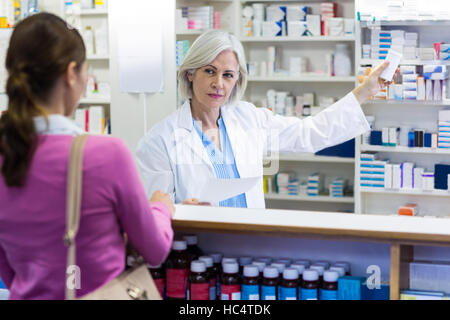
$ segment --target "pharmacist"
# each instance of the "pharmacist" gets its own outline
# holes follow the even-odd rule
[[[137,149],[137,162],[143,176],[146,191],[149,195],[159,189],[168,193],[177,204],[191,197],[191,203],[196,203],[202,189],[211,177],[222,179],[253,177],[259,177],[258,183],[246,192],[218,203],[218,206],[257,208],[265,208],[263,186],[263,155],[272,152],[305,152],[310,153],[345,142],[369,130],[369,125],[359,105],[388,85],[379,76],[388,65],[388,61],[375,68],[364,82],[340,100],[315,116],[302,119],[275,115],[267,108],[256,108],[253,104],[240,100],[244,93],[247,83],[246,61],[242,45],[234,36],[220,30],[212,30],[201,35],[192,45],[178,71],[179,93],[187,100],[181,108],[158,123],[140,140]]]

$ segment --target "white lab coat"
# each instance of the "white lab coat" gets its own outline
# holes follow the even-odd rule
[[[295,117],[285,117],[273,114],[269,109],[257,108],[251,103],[240,101],[233,105],[225,105],[220,109],[231,144],[240,178],[259,177],[257,184],[245,194],[248,208],[265,208],[263,188],[263,156],[279,152],[303,152],[312,153],[328,147],[342,143],[368,131],[370,127],[358,102],[352,92],[315,116],[301,120]],[[190,103],[186,102],[181,108],[154,126],[139,142],[137,149],[137,162],[142,174],[146,191],[149,197],[156,189],[169,193],[174,203],[180,203],[187,198],[197,198],[208,178],[215,177],[213,166],[198,134],[193,126]]]

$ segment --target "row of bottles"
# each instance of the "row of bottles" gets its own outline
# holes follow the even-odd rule
[[[204,255],[203,251],[197,246],[197,238],[194,234],[183,238],[185,240],[175,240],[172,245],[172,250],[163,265],[148,267],[163,298],[169,300],[306,300],[337,300],[338,278],[345,275],[350,275],[350,265],[345,262],[338,262],[332,265],[327,261],[317,261],[312,264],[307,260],[301,260],[279,259],[274,261],[270,258],[266,257],[253,258],[247,257],[234,258],[224,257],[219,253]]]

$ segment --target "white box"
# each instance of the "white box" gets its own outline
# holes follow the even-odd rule
[[[418,77],[417,80],[417,100],[424,100],[426,99],[425,88],[425,81],[423,77]]]
[[[394,127],[393,128],[389,128],[389,142],[388,142],[390,146],[397,146],[399,141],[398,142],[399,138],[400,128]]]
[[[386,80],[387,81],[391,81],[399,64],[402,57],[402,54],[395,51],[391,49],[388,54],[385,60],[390,62],[389,66],[384,70],[380,76],[381,78]]]
[[[413,173],[414,163],[404,162],[401,165],[401,175],[402,173],[401,180],[401,188],[404,189],[411,189],[413,185]]]
[[[308,29],[314,37],[315,36],[320,36],[321,34],[321,19],[320,15],[309,15],[309,13],[306,17],[307,25],[308,25]]]
[[[385,127],[383,127],[382,130],[382,143],[384,146],[388,146],[389,144],[389,128]]]
[[[290,37],[299,37],[303,36],[305,32],[308,28],[307,22],[301,21],[288,21],[287,24],[287,35]]]
[[[92,134],[103,134],[104,109],[102,106],[92,106],[90,107],[89,108],[89,133]]]
[[[410,263],[410,281],[409,285],[410,289],[415,290],[422,290],[443,292],[449,295],[450,291],[450,262],[426,261],[415,261]]]
[[[395,189],[400,189],[401,185],[401,171],[400,164],[393,164],[392,167],[392,188]]]
[[[422,177],[423,171],[424,173],[424,168],[417,168],[417,167],[413,169],[413,178],[414,176],[413,185],[413,189],[418,190],[422,190],[423,186]]]
[[[386,190],[387,189],[391,189],[392,187],[392,172],[393,168],[391,164],[386,164],[385,168],[384,181]]]

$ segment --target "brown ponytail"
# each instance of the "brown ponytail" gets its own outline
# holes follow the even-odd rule
[[[75,61],[79,69],[85,60],[85,47],[80,35],[76,30],[69,27],[61,18],[49,13],[39,13],[23,20],[16,27],[11,37],[6,59],[6,68],[8,72],[8,77],[6,87],[6,92],[8,96],[8,110],[0,119],[0,155],[3,161],[1,171],[7,185],[11,187],[18,187],[23,185],[29,167],[36,147],[37,139],[33,118],[41,115],[45,116],[45,112],[37,106],[37,101],[46,103],[50,92],[61,75],[65,73],[70,62]]]

